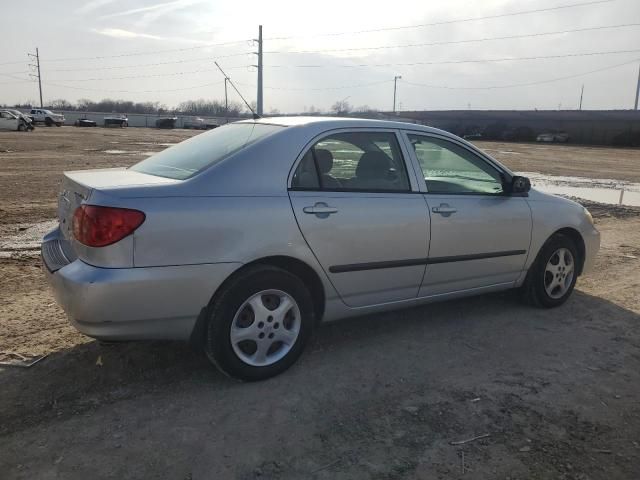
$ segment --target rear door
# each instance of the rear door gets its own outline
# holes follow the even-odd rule
[[[503,190],[504,174],[497,166],[461,142],[456,142],[444,137],[409,132],[406,138],[410,149],[424,180],[425,197],[431,216],[431,239],[428,263],[419,296],[428,296],[471,289],[511,284],[518,278],[525,264],[530,243],[532,222],[530,209],[525,198],[506,195]]]
[[[395,130],[339,130],[319,137],[303,152],[290,181],[289,193],[295,216],[305,239],[342,299],[349,306],[357,307],[409,299],[417,296],[424,271],[429,242],[429,219],[424,200],[419,192],[414,171],[406,166],[406,151]]]

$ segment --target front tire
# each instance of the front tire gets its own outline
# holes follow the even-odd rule
[[[534,263],[530,268],[522,288],[523,298],[527,303],[537,307],[552,308],[562,305],[570,296],[574,288],[578,274],[579,256],[575,243],[567,236],[560,234],[556,234],[549,239],[541,249]]]
[[[209,308],[205,342],[205,351],[209,359],[224,373],[232,377],[247,381],[263,380],[284,372],[299,358],[311,334],[315,320],[314,306],[310,292],[299,278],[282,269],[265,265],[256,265],[240,273],[229,281],[214,298]]]

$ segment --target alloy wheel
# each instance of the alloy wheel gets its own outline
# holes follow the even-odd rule
[[[574,269],[574,259],[570,250],[566,248],[559,248],[550,257],[546,265],[544,275],[544,287],[548,296],[554,299],[558,299],[564,296],[571,287],[575,270]]]
[[[301,315],[298,305],[292,296],[281,290],[265,290],[254,294],[245,301],[238,309],[233,319],[230,330],[230,339],[233,350],[240,360],[249,365],[261,367],[271,365],[275,363],[287,355],[294,345],[300,332],[301,324]]]

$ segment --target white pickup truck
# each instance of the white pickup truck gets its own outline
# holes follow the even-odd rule
[[[64,116],[61,114],[57,114],[45,109],[32,109],[28,116],[32,119],[33,123],[43,123],[47,126],[55,125],[59,127],[63,125],[65,120]]]

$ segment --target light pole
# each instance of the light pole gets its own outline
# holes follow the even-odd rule
[[[393,104],[393,112],[395,115],[396,111],[396,102],[397,84],[397,80],[402,78],[402,77],[398,75],[399,76],[394,76],[394,85]]]

